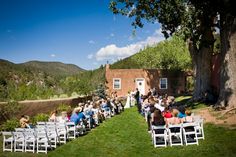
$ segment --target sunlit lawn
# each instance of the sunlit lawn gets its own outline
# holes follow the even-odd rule
[[[146,123],[143,117],[137,113],[136,107],[128,109],[123,113],[112,118],[103,123],[98,127],[90,132],[86,135],[78,138],[59,147],[55,150],[49,152],[48,156],[55,156],[68,157],[73,156],[90,157],[98,157],[100,156],[105,157],[109,156],[114,157],[127,157],[133,156],[148,157],[153,156],[157,157],[161,156],[178,157],[190,157],[194,156],[199,157],[217,156],[222,157],[222,156],[226,157],[230,156],[234,157],[236,153],[236,130],[230,130],[210,124],[207,124],[204,126],[206,139],[200,141],[199,146],[194,145],[190,146],[184,146],[161,148],[154,148],[151,141],[151,137],[148,133]],[[0,156],[12,157],[19,156],[25,157],[32,156],[39,156],[39,155],[30,153],[18,153],[2,152],[2,141],[0,147]],[[40,153],[40,156],[47,156],[45,155]]]

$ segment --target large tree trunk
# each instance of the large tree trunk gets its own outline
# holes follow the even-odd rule
[[[190,42],[189,46],[189,50],[192,58],[194,71],[195,80],[194,85],[194,91],[192,99],[194,101],[199,101],[205,98],[204,97],[205,92],[211,92],[211,66],[212,50],[213,46],[212,46],[214,42],[212,42],[214,38],[212,32],[211,28],[209,27],[210,28],[205,28],[204,33],[201,40],[200,49],[197,49],[196,45]],[[208,46],[206,43],[206,42],[209,44]]]
[[[221,66],[220,71],[221,69],[220,76],[220,92],[218,101],[216,105],[216,107],[224,107],[231,108],[236,107],[236,20],[235,16],[221,14],[220,18],[221,24],[220,34],[221,36],[221,58],[222,58],[221,62]]]

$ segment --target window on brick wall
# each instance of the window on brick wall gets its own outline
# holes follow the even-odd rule
[[[160,81],[159,87],[160,85],[160,89],[167,89],[168,85],[167,80],[167,78],[160,78],[160,80],[159,83]]]
[[[113,78],[113,89],[121,89],[121,79],[119,78]]]

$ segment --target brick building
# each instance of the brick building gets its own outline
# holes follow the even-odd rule
[[[185,92],[186,88],[186,77],[187,77],[186,73],[179,71],[160,70],[156,69],[110,69],[109,64],[107,64],[106,67],[106,86],[108,90],[108,95],[112,92],[116,91],[118,96],[126,96],[128,92],[128,91],[132,91],[136,88],[138,88],[141,94],[145,95],[148,91],[148,89],[151,89],[155,87],[157,89],[158,93],[163,94],[167,93],[169,95],[174,95],[179,94]]]

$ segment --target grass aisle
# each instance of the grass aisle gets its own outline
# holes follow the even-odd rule
[[[194,145],[190,146],[184,146],[161,148],[154,148],[151,142],[150,134],[147,133],[147,127],[144,118],[137,113],[136,107],[135,107],[125,111],[125,112],[110,119],[94,130],[93,130],[87,135],[60,147],[56,150],[49,153],[49,156],[72,156],[93,157],[97,157],[101,156],[106,157],[112,156],[111,157],[151,157],[169,156],[174,157],[188,157],[193,156],[200,157],[217,156],[222,157],[231,156],[235,156],[236,152],[236,131],[226,129],[209,124],[205,125],[206,140],[200,140],[199,146]]]
[[[78,140],[73,141],[59,148],[55,151],[49,154],[52,156],[83,156],[87,157],[92,156],[117,156],[121,157],[126,156],[144,156],[150,154],[150,149],[152,149],[152,145],[150,141],[150,136],[147,132],[147,128],[143,118],[137,113],[136,108],[132,108],[127,110],[120,115],[118,115],[104,122],[100,126],[93,130],[87,135],[83,137],[79,137]]]

